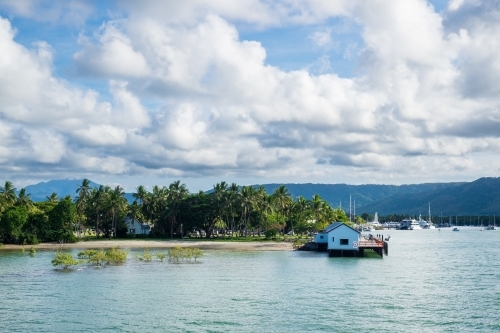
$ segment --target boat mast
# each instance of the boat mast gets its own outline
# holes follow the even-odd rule
[[[430,201],[429,204],[429,224],[433,223],[432,222],[431,214],[430,207]]]
[[[350,212],[349,217],[349,222],[352,222],[352,216],[351,201],[351,196],[350,194],[350,198],[349,203],[350,201],[349,208],[349,214]]]

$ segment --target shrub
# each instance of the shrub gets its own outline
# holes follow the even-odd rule
[[[155,255],[159,260],[163,262],[163,261],[166,257],[166,254],[162,253],[156,253]]]
[[[278,234],[278,230],[274,229],[269,229],[264,232],[264,234],[266,239],[272,239],[276,238]]]
[[[51,263],[55,266],[60,266],[64,269],[68,269],[71,266],[77,265],[81,262],[77,260],[69,253],[67,252],[56,252],[54,259],[52,259]]]
[[[36,235],[34,234],[25,234],[23,238],[22,243],[24,245],[34,245],[39,244],[39,241]]]
[[[201,249],[197,248],[183,248],[179,246],[174,247],[168,250],[168,257],[170,262],[173,262],[178,263],[183,260],[187,259],[188,260],[192,260],[190,259],[195,258],[195,260],[200,257],[203,256],[203,252]]]
[[[106,264],[120,264],[125,262],[127,258],[128,252],[121,250],[117,248],[112,248],[105,251]]]

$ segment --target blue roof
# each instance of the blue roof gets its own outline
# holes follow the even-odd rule
[[[333,230],[336,229],[341,226],[344,225],[349,228],[355,231],[359,234],[359,231],[356,230],[347,225],[342,222],[334,222],[321,231],[321,233],[328,233]]]

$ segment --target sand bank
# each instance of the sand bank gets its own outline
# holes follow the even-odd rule
[[[60,248],[73,249],[101,249],[117,247],[124,248],[151,248],[149,249],[171,248],[176,246],[187,247],[195,247],[206,250],[229,250],[252,251],[276,251],[293,250],[291,242],[233,242],[211,241],[187,241],[177,240],[173,241],[165,240],[99,240],[97,241],[90,241],[67,244],[47,243],[43,243],[33,246],[36,249],[56,249]],[[22,249],[22,245],[16,245],[4,244],[0,250],[11,250]],[[32,246],[27,245],[23,247],[27,250]]]

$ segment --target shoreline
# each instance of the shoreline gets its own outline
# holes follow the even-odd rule
[[[55,243],[42,243],[35,245],[22,245],[4,244],[0,249],[0,251],[5,250],[22,250],[23,246],[25,250],[33,247],[37,250],[42,249],[54,250],[59,249],[107,249],[117,247],[124,249],[139,249],[143,248],[156,249],[165,249],[172,248],[176,246],[187,247],[196,247],[205,250],[228,250],[251,251],[283,251],[294,250],[291,242],[244,242],[204,241],[160,240],[103,240],[101,241],[88,241],[82,242],[61,244]]]

